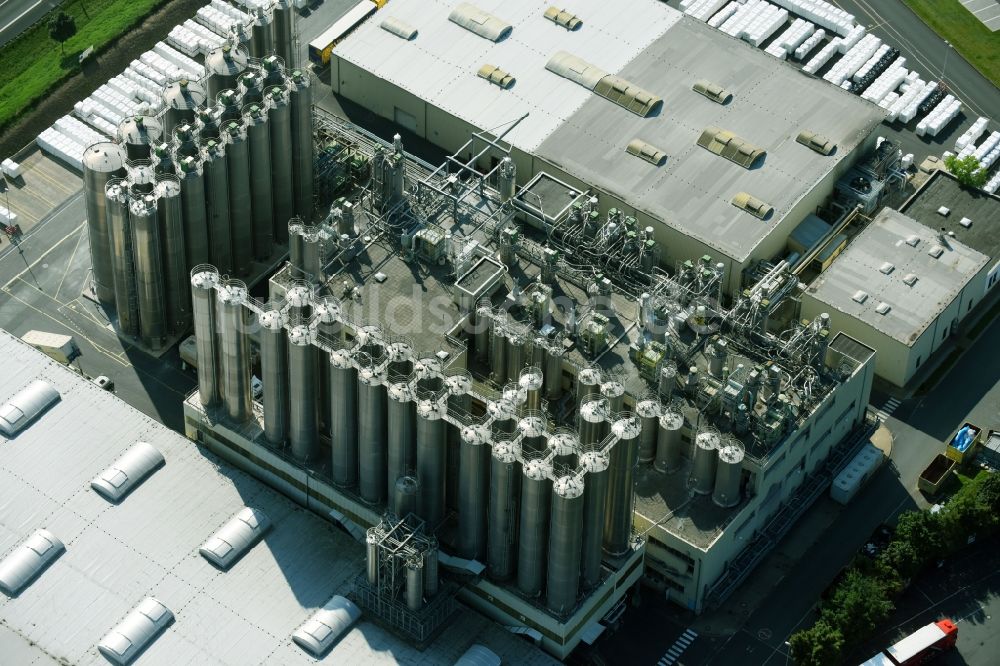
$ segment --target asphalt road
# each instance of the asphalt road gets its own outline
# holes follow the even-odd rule
[[[41,18],[45,13],[61,4],[61,0],[0,0],[0,48]]]

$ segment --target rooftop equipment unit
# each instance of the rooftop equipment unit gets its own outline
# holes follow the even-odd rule
[[[828,156],[834,152],[836,145],[832,140],[822,135],[806,130],[804,130],[797,135],[796,141],[801,144],[820,154]]]
[[[549,6],[544,13],[544,17],[556,24],[570,31],[574,31],[582,25],[582,21],[575,15],[569,12],[564,9],[560,9],[554,6]]]
[[[102,638],[97,648],[105,658],[119,666],[129,664],[173,619],[173,613],[162,603],[153,597],[147,597],[119,624]]]
[[[45,381],[39,380],[34,380],[0,407],[0,433],[9,438],[14,436],[24,428],[34,419],[60,398],[59,393]]]
[[[514,28],[511,24],[469,3],[461,3],[453,9],[448,18],[454,23],[480,36],[493,42],[498,42],[508,37]]]
[[[773,211],[773,207],[746,192],[738,192],[730,202],[735,206],[752,214],[759,219],[766,219]]]
[[[505,71],[491,64],[485,64],[477,71],[477,76],[486,80],[506,90],[515,84],[515,78]]]
[[[361,610],[352,602],[343,596],[335,595],[316,612],[292,634],[292,638],[295,643],[315,657],[320,658],[340,636],[346,633],[361,616]]]
[[[667,156],[665,152],[646,142],[639,139],[634,139],[627,144],[626,152],[630,154],[638,157],[656,166],[660,166],[665,163]]]
[[[157,468],[164,463],[164,457],[157,449],[147,442],[138,442],[90,483],[93,490],[110,502],[117,503],[129,493]]]
[[[46,567],[65,550],[64,544],[50,532],[44,529],[40,529],[33,534],[16,548],[0,562],[0,590],[10,596],[16,595],[23,589]]]
[[[751,168],[754,163],[766,156],[766,151],[753,145],[729,131],[712,126],[705,129],[697,141],[698,145],[745,168]]]
[[[221,569],[226,570],[251,548],[254,544],[270,527],[270,520],[262,511],[247,507],[239,512],[202,545],[199,551],[202,556]]]
[[[408,41],[414,39],[418,34],[418,30],[409,24],[395,17],[388,17],[381,22],[380,27],[388,32]]]
[[[705,80],[699,80],[691,87],[694,91],[704,96],[713,101],[723,105],[727,104],[731,101],[733,96],[730,92],[718,85]]]

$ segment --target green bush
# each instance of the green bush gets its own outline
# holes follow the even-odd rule
[[[987,181],[988,175],[986,170],[982,168],[978,159],[973,154],[959,159],[956,155],[950,155],[945,158],[944,162],[946,167],[962,185],[975,188],[982,188]]]
[[[794,662],[802,666],[837,666],[841,664],[844,639],[840,631],[821,619],[811,627],[792,636],[790,640],[790,653]]]

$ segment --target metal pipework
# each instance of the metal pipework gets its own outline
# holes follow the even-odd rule
[[[555,481],[552,488],[546,591],[546,603],[549,610],[561,616],[566,615],[575,608],[580,584],[582,545],[581,540],[584,505],[584,481],[574,476],[563,476]]]
[[[301,462],[313,461],[318,457],[319,447],[317,410],[318,400],[315,354],[313,344],[314,332],[302,319],[291,319],[292,326],[288,331],[289,402],[289,438],[291,451],[294,458]]]
[[[523,468],[518,543],[517,583],[521,593],[529,597],[538,597],[541,593],[545,582],[552,483],[551,478],[551,467],[543,460],[536,459],[524,461]]]
[[[219,275],[215,267],[203,263],[193,269],[191,275],[192,305],[198,367],[199,397],[201,404],[207,409],[218,407],[221,401],[221,393],[218,380],[218,364],[217,331],[215,300],[215,290],[219,282]]]
[[[119,145],[109,142],[101,142],[88,147],[82,158],[84,186],[83,191],[87,215],[90,252],[92,261],[94,289],[99,302],[106,307],[114,305],[115,298],[110,236],[108,226],[106,188],[109,181],[126,175],[124,164],[125,156],[123,149]]]
[[[417,476],[421,487],[418,502],[419,514],[426,522],[431,531],[435,530],[444,518],[445,500],[446,423],[443,419],[444,409],[440,403],[432,400],[420,400],[417,404],[417,440],[416,444]]]
[[[460,434],[460,451],[458,497],[458,532],[457,549],[460,556],[469,559],[482,560],[486,554],[487,540],[487,515],[490,462],[490,444],[493,439],[488,428],[481,425],[473,425],[462,428]]]
[[[634,501],[634,468],[637,461],[638,445],[641,428],[638,418],[631,414],[622,414],[612,425],[612,434],[616,440],[611,450],[609,476],[610,480],[605,512],[605,523],[603,549],[611,556],[619,556],[628,552],[630,547]]]
[[[582,528],[581,580],[584,589],[592,589],[601,582],[601,571],[604,518],[609,482],[609,458],[605,452],[595,450],[583,453],[580,457],[580,466],[585,472],[584,501]]]
[[[264,433],[268,443],[280,448],[288,437],[289,412],[289,387],[287,339],[284,328],[287,323],[287,318],[281,309],[282,303],[269,303],[259,317],[261,328],[260,357],[263,391]]]
[[[248,294],[246,284],[238,280],[227,280],[217,291],[217,313],[223,401],[229,418],[238,423],[248,420],[252,414],[249,357],[247,338],[248,323],[248,310],[244,307]]]
[[[331,444],[332,452],[331,471],[333,482],[340,487],[352,487],[357,483],[358,465],[357,406],[357,373],[352,364],[352,353],[344,349],[337,349],[330,354]]]
[[[380,503],[386,498],[387,475],[386,407],[385,374],[381,369],[369,365],[358,370],[358,378],[357,413],[359,444],[359,492],[363,500],[372,504]]]
[[[647,396],[636,403],[636,413],[640,420],[641,430],[638,457],[639,463],[648,463],[653,462],[656,456],[657,441],[659,429],[659,421],[661,414],[661,405],[656,398]]]
[[[514,573],[521,480],[521,466],[518,460],[520,452],[519,446],[515,442],[499,441],[493,445],[490,462],[489,511],[487,546],[487,572],[490,578],[496,581],[508,580]]]

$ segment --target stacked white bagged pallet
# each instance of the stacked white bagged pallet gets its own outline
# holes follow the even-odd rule
[[[733,0],[727,4],[717,13],[707,20],[707,24],[713,28],[717,28],[734,14],[740,6],[742,4],[736,0]]]
[[[940,130],[956,117],[961,110],[961,103],[954,96],[949,94],[942,99],[918,124],[916,128],[916,132],[918,136],[936,136]]]
[[[0,164],[0,168],[6,176],[13,179],[21,176],[22,174],[21,165],[6,157]]]
[[[155,81],[148,78],[137,71],[131,65],[124,70],[121,76],[133,82],[143,93],[139,98],[152,104],[162,106],[162,97],[161,95],[163,86]],[[155,98],[155,102],[149,98]],[[133,61],[133,63],[140,61]]]
[[[205,74],[204,67],[192,59],[185,55],[174,49],[164,42],[158,42],[154,47],[153,51],[183,71],[191,80],[199,80],[203,78]]]
[[[124,118],[137,112],[138,102],[119,93],[106,84],[100,87],[86,99],[74,105],[74,111],[78,117],[92,124],[91,117],[96,116],[104,119],[116,127]]]
[[[851,31],[846,35],[835,40],[838,45],[838,51],[841,53],[846,53],[855,47],[866,35],[866,27],[859,25],[851,29]]]
[[[212,30],[197,21],[193,19],[188,19],[181,26],[198,37],[200,50],[206,53],[209,51],[222,45],[224,38]]]
[[[881,44],[881,39],[874,35],[866,35],[846,52],[844,56],[834,64],[832,68],[824,75],[824,79],[838,86],[852,77],[854,73],[860,69],[877,50]]]
[[[871,84],[862,94],[862,98],[873,102],[878,103],[883,99],[891,92],[895,91],[906,78],[910,72],[905,65],[907,60],[903,57],[899,57],[880,75]]]
[[[13,225],[17,224],[18,217],[16,213],[11,212],[9,209],[4,206],[0,205],[0,223],[7,225]]]
[[[252,21],[252,17],[247,13],[240,10],[234,6],[222,0],[211,0],[210,6],[233,19],[241,25],[247,25]]]
[[[805,19],[796,18],[789,27],[774,40],[765,50],[765,52],[777,58],[784,59],[791,53],[795,51],[806,39],[813,35],[816,29],[814,25]]]
[[[699,20],[706,21],[714,14],[720,10],[727,2],[727,0],[687,0],[680,3],[680,9],[686,14]]]
[[[980,163],[981,168],[989,170],[1000,156],[1000,132],[995,131],[972,153]]]
[[[898,100],[890,107],[887,118],[891,123],[898,119],[905,124],[913,120],[917,113],[919,105],[937,88],[937,82],[933,81],[929,84],[918,78],[910,83]]]
[[[880,60],[891,48],[888,44],[882,44],[868,60],[853,76],[853,81],[858,82],[863,78],[877,65]]]
[[[899,93],[895,92],[891,92],[883,98],[878,104],[882,108],[888,110],[900,97]]]
[[[168,82],[185,78],[192,78],[190,74],[183,69],[154,51],[147,51],[140,56],[140,61],[148,65],[165,76]]]
[[[955,141],[955,150],[960,151],[970,144],[974,144],[982,135],[986,131],[989,120],[987,117],[979,117],[966,132],[965,132]]]
[[[211,6],[205,6],[198,9],[196,13],[195,20],[223,37],[228,36],[233,28],[239,25],[237,21],[226,14]]]
[[[748,0],[745,4],[737,8],[736,12],[720,25],[719,29],[726,34],[746,41],[757,47],[784,24],[788,16],[787,10],[776,7],[765,0]]]
[[[41,149],[82,170],[82,155],[87,147],[95,143],[108,140],[106,136],[99,134],[71,116],[64,116],[53,125],[42,132],[36,140]]]
[[[825,29],[821,29],[817,30],[795,49],[794,56],[797,60],[802,60],[822,42],[826,35]]]
[[[748,25],[755,11],[763,0],[749,0],[739,5],[734,13],[719,26],[719,30],[731,36],[738,37],[746,25]]]
[[[236,0],[237,3],[250,10],[266,10],[273,2],[273,0]]]
[[[823,0],[773,0],[774,3],[786,9],[790,12],[806,19],[815,24],[841,35],[847,35],[856,24],[855,16]]]
[[[826,64],[835,54],[839,52],[839,38],[835,38],[828,43],[809,60],[803,67],[803,71],[810,74],[814,74]]]
[[[157,113],[163,106],[162,96],[159,90],[154,89],[152,90],[139,83],[138,83],[127,77],[123,73],[109,80],[108,85],[109,86],[127,98],[136,100],[148,107],[148,111],[153,114]]]
[[[1000,170],[998,170],[987,182],[983,187],[983,190],[990,194],[995,194],[1000,187]]]
[[[181,25],[176,25],[171,30],[166,39],[167,43],[181,52],[188,56],[194,56],[200,52],[201,48],[201,40],[197,35]]]

